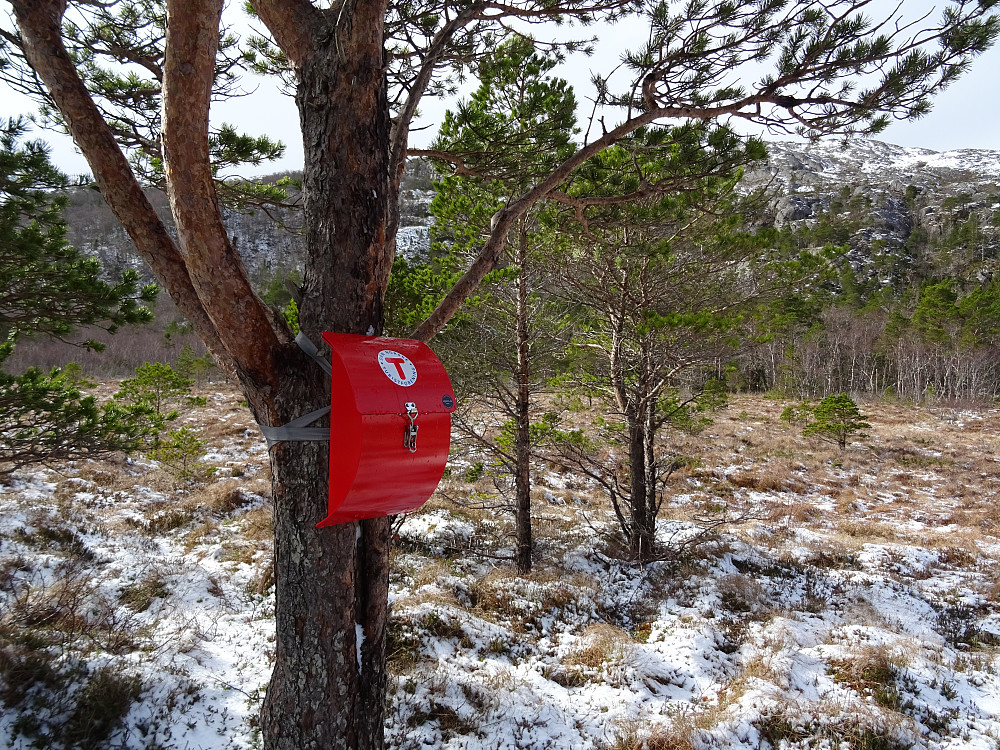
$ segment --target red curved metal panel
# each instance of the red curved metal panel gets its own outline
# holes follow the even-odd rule
[[[427,501],[442,477],[450,445],[450,414],[456,405],[451,383],[440,361],[424,343],[414,340],[327,333],[322,335],[333,351],[331,389],[331,421],[329,499],[328,515],[318,527],[411,511]],[[417,428],[413,447],[405,441],[412,424]]]

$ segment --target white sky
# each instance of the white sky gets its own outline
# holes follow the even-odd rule
[[[1000,132],[997,121],[1000,104],[1000,47],[995,47],[974,62],[971,70],[936,99],[932,112],[920,121],[894,123],[880,136],[881,140],[901,145],[943,151],[964,148],[1000,149]],[[297,114],[292,100],[279,94],[271,81],[260,81],[256,92],[250,96],[216,105],[212,118],[218,122],[230,122],[243,131],[255,135],[266,134],[287,144],[286,156],[282,160],[263,165],[255,171],[261,174],[301,168],[302,154]],[[621,51],[641,40],[626,28],[601,29],[597,53],[592,58],[575,58],[556,72],[572,83],[581,102],[580,121],[589,115],[590,70],[605,71],[616,64]],[[34,131],[32,136],[47,141],[52,147],[53,159],[60,168],[71,173],[84,173],[88,171],[86,163],[67,138],[46,131]],[[426,116],[419,122],[433,127],[414,133],[411,144],[418,147],[426,144],[433,135],[445,107],[444,103],[429,101],[422,108]],[[2,90],[1,116],[26,114],[32,111],[32,103],[13,92]],[[909,18],[921,8],[932,7],[924,0],[910,0],[903,5],[903,11]]]

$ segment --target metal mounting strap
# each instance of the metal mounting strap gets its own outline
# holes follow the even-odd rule
[[[278,442],[287,441],[330,441],[330,427],[312,428],[307,426],[330,412],[332,407],[326,406],[299,417],[281,426],[271,426],[259,425],[267,443],[268,449]],[[332,375],[333,370],[331,363],[321,356],[316,346],[304,333],[300,332],[294,340],[302,350],[316,362],[327,374]]]
[[[259,426],[270,449],[276,442],[287,441],[330,441],[330,427],[310,428],[308,425],[331,411],[331,407],[327,406],[295,419],[283,426]]]
[[[332,376],[333,370],[331,363],[319,354],[318,348],[304,333],[300,332],[295,339],[296,344],[322,368],[327,374]]]

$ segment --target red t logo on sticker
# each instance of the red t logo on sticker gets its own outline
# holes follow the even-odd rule
[[[396,384],[403,387],[408,387],[414,384],[417,378],[417,370],[412,361],[404,355],[391,350],[383,350],[378,353],[378,362],[385,375]]]
[[[402,358],[390,357],[385,360],[388,363],[395,365],[399,379],[406,379],[406,373],[402,365],[405,360]]]

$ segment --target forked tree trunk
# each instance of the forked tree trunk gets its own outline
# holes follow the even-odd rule
[[[61,0],[17,1],[13,4],[29,61],[42,78],[90,164],[105,197],[160,280],[222,363],[236,372],[257,421],[279,426],[330,401],[329,380],[318,366],[299,351],[254,294],[222,227],[207,161],[208,102],[221,3],[171,0],[164,87],[166,171],[183,251],[176,247],[149,205],[61,42],[61,23],[65,5]],[[270,750],[336,749],[377,750],[383,746],[389,526],[386,518],[317,530],[327,511],[328,443],[284,442],[271,449],[275,519],[276,663],[262,713],[263,744]],[[317,343],[322,332],[381,333],[382,300],[391,265],[392,245],[388,206],[396,199],[388,168],[389,123],[383,62],[384,2],[360,2],[336,10],[319,10],[304,0],[255,0],[255,8],[289,55],[299,77],[298,97],[305,149],[304,200],[307,235],[307,268],[301,307],[301,329]]]

